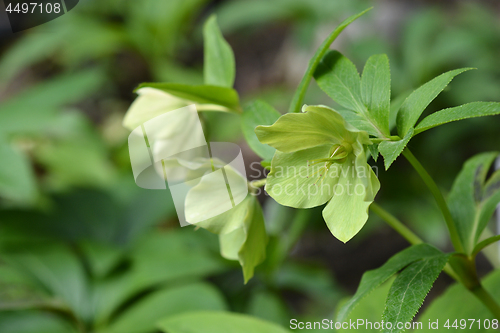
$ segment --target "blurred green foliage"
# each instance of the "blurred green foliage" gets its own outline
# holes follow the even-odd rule
[[[290,319],[314,320],[333,317],[338,301],[349,292],[337,284],[326,266],[328,262],[300,260],[300,255],[289,258],[304,233],[324,232],[319,209],[302,216],[267,199],[264,208],[270,240],[266,262],[257,268],[257,277],[244,286],[239,267],[219,257],[216,237],[201,230],[178,229],[173,206],[169,193],[141,190],[134,184],[128,158],[127,133],[121,126],[122,116],[134,96],[131,92],[142,81],[201,84],[203,80],[201,55],[201,23],[209,12],[216,12],[222,31],[237,42],[282,25],[299,47],[288,52],[312,50],[320,30],[367,6],[365,1],[293,0],[212,2],[200,0],[84,1],[71,13],[45,25],[22,34],[3,46],[0,64],[0,333],[131,332],[155,332],[161,318],[190,311],[227,310],[244,313],[287,327]],[[393,107],[402,102],[409,92],[440,73],[460,67],[478,67],[457,80],[430,106],[432,111],[477,100],[500,101],[500,27],[496,13],[478,5],[466,4],[451,13],[435,7],[412,15],[405,22],[401,35],[392,41],[368,26],[374,22],[365,19],[363,32],[344,42],[345,53],[359,65],[374,53],[387,53],[391,62]],[[412,140],[412,150],[421,155],[442,186],[448,189],[466,158],[477,152],[498,148],[498,118],[473,120],[451,125]],[[443,243],[445,232],[438,210],[427,209],[428,200],[416,175],[406,173],[405,165],[397,164],[389,174],[381,174],[382,199],[429,241]],[[287,107],[296,83],[284,81],[260,87],[258,91],[240,92],[244,100],[251,95],[267,96],[279,111]],[[209,114],[207,118],[209,134],[221,140],[236,139],[237,117]],[[376,320],[375,312],[385,300],[376,291],[357,308],[355,314]],[[486,282],[491,290],[498,286],[498,277],[492,276]],[[441,298],[456,298],[455,303],[465,302],[450,290]],[[433,318],[437,302],[422,316]],[[236,87],[245,79],[236,76]],[[360,239],[369,238],[369,233],[363,232]],[[407,182],[415,186],[402,189]]]

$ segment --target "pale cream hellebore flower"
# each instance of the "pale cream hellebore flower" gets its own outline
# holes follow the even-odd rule
[[[196,110],[224,111],[231,111],[223,106],[210,104],[198,104],[174,96],[158,89],[147,87],[136,91],[139,95],[126,114],[123,125],[136,132],[136,138],[143,140],[147,138],[150,154],[141,154],[144,160],[139,163],[142,167],[154,163],[154,172],[162,178],[165,177],[177,209],[179,205],[186,222],[205,229],[219,236],[221,255],[225,258],[239,261],[242,267],[245,283],[253,276],[255,267],[264,260],[267,238],[262,211],[257,199],[248,193],[248,185],[246,177],[238,170],[239,162],[238,156],[228,164],[210,154]],[[211,152],[222,149],[226,152],[232,149],[223,148],[230,143],[212,143]],[[233,149],[240,151],[235,144]],[[145,147],[143,141],[141,147]]]
[[[280,204],[297,208],[310,208],[328,203],[323,211],[323,217],[332,234],[345,243],[360,231],[368,217],[368,209],[380,187],[377,177],[367,162],[366,146],[372,144],[366,132],[358,130],[346,122],[338,112],[325,106],[303,106],[303,113],[286,114],[282,116],[271,126],[258,126],[255,131],[260,141],[277,149],[271,164],[271,170],[267,178],[265,191]]]

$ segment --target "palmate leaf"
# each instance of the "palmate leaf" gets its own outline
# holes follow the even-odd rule
[[[391,81],[388,55],[383,54],[381,55],[374,55],[369,58],[365,65],[361,79],[361,96],[363,101],[370,113],[374,122],[384,135],[389,136],[390,134],[389,126]]]
[[[457,283],[446,290],[442,295],[437,298],[427,307],[418,320],[423,323],[423,329],[414,332],[440,332],[440,330],[430,329],[426,323],[438,321],[441,329],[448,320],[450,327],[456,319],[459,329],[448,329],[452,332],[465,331],[480,333],[495,332],[493,328],[486,329],[483,324],[485,319],[490,321],[495,319],[487,307],[462,285]],[[500,270],[496,269],[482,280],[482,284],[497,302],[500,302]],[[460,329],[460,319],[466,319],[466,329]],[[471,328],[472,319],[476,319],[475,320]],[[449,331],[445,327],[443,331]]]
[[[218,333],[222,332],[227,333],[285,333],[289,331],[275,324],[245,315],[226,312],[204,311],[202,312],[191,312],[167,318],[161,321],[158,326],[162,332],[169,333]]]
[[[374,55],[368,60],[363,73],[363,78],[360,77],[354,64],[347,58],[337,51],[330,51],[325,55],[314,74],[316,80],[320,88],[336,102],[348,110],[342,113],[346,120],[359,129],[378,137],[389,137],[390,91],[390,76],[388,58],[384,55]]]
[[[354,21],[372,9],[370,8],[362,12],[354,15],[348,18],[341,23],[327,38],[321,45],[313,56],[310,61],[307,69],[299,85],[294,94],[290,107],[289,112],[299,112],[301,108],[303,99],[305,95],[310,82],[317,69],[320,62],[328,51],[330,46],[333,42],[344,29]]]
[[[471,118],[486,116],[496,115],[500,114],[500,103],[494,102],[472,102],[461,106],[444,109],[436,112],[428,116],[421,121],[415,129],[414,136],[422,132],[440,125],[455,121]]]
[[[222,35],[217,23],[215,15],[212,15],[206,22],[203,29],[204,43],[204,78],[205,84],[230,88],[233,86],[235,77],[235,61],[233,51]]]
[[[398,111],[397,120],[397,128],[400,137],[404,137],[408,132],[414,126],[425,109],[450,82],[455,76],[473,68],[463,68],[461,69],[453,70],[442,74],[421,86],[409,95]]]
[[[416,261],[423,259],[436,257],[442,255],[442,253],[431,245],[425,244],[418,244],[410,247],[400,252],[389,259],[384,265],[377,269],[366,272],[362,278],[357,291],[350,301],[343,305],[338,314],[337,321],[343,321],[362,299],[400,270]]]
[[[421,306],[426,296],[437,278],[447,262],[450,255],[441,253],[434,256],[428,257],[414,262],[404,269],[397,277],[393,283],[389,291],[383,316],[383,320],[387,323],[391,323],[391,329],[386,328],[383,332],[388,333],[396,333],[404,331],[404,328],[401,329],[397,327],[397,323],[406,323],[411,321]]]
[[[321,89],[327,93],[330,97],[344,108],[360,113],[366,113],[367,109],[364,104],[361,97],[361,80],[355,65],[346,57],[339,52],[332,50],[325,55],[314,74],[316,80]]]
[[[447,72],[433,79],[412,92],[401,105],[397,114],[396,122],[399,135],[402,139],[395,141],[387,141],[380,144],[380,152],[384,157],[385,166],[387,170],[397,157],[401,154],[408,143],[413,136],[425,130],[447,122],[476,116],[492,114],[497,111],[489,105],[485,108],[471,110],[474,106],[463,108],[462,107],[443,110],[429,116],[418,126],[419,130],[415,130],[414,127],[424,110],[450,82],[455,76],[471,68],[465,68]],[[484,105],[475,105],[478,107]]]
[[[396,277],[392,277],[375,289],[368,295],[362,299],[359,303],[347,317],[344,321],[350,321],[357,322],[358,319],[363,319],[367,322],[381,322],[385,304],[389,290]],[[360,326],[359,332],[367,333],[380,333],[380,328],[371,327],[369,326]],[[346,329],[339,329],[338,332],[353,332],[348,328]],[[342,305],[345,300],[344,300],[339,303]]]
[[[450,211],[456,224],[457,230],[465,249],[466,253],[471,254],[481,234],[487,225],[496,208],[496,206],[500,201],[500,171],[496,171],[487,181],[486,177],[490,167],[493,162],[498,156],[499,152],[490,152],[478,155],[468,160],[453,184],[448,200]]]

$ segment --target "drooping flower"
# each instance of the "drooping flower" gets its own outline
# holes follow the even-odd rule
[[[380,187],[380,184],[375,173],[367,162],[367,146],[372,144],[367,133],[359,130],[346,123],[340,114],[334,110],[325,106],[304,106],[301,113],[282,115],[272,126],[258,126],[255,131],[260,141],[277,149],[271,164],[271,170],[267,178],[266,192],[280,204],[296,208],[311,208],[328,203],[323,211],[323,217],[332,234],[345,243],[360,231],[368,217],[368,209]]]

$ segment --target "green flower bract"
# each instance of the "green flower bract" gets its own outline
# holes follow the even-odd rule
[[[323,216],[332,234],[341,241],[346,242],[359,232],[368,218],[368,209],[380,187],[380,184],[375,173],[367,162],[366,146],[372,144],[367,133],[359,130],[346,123],[340,114],[334,110],[325,106],[303,106],[303,113],[282,115],[272,126],[258,126],[255,131],[260,141],[277,149],[272,161],[271,170],[267,178],[266,192],[280,204],[296,208],[311,208],[327,203],[323,211]]]

